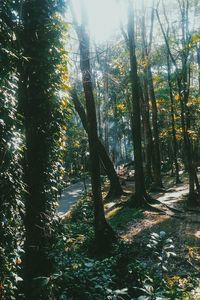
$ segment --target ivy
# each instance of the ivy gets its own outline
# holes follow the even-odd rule
[[[1,64],[0,75],[0,212],[1,210],[0,219],[0,299],[15,299],[16,290],[18,283],[21,279],[19,275],[22,251],[21,247],[23,240],[23,233],[22,218],[24,211],[23,195],[25,188],[23,181],[22,161],[24,148],[23,146],[24,138],[20,128],[20,122],[18,114],[17,95],[18,97],[18,83],[19,77],[17,72],[18,52],[15,31],[17,24],[17,17],[15,13],[15,1],[1,1],[0,16],[0,60]]]

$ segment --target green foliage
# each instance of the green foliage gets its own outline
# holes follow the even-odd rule
[[[175,249],[172,239],[168,238],[166,233],[162,230],[159,234],[155,233],[152,233],[149,242],[147,246],[151,251],[151,255],[153,255],[157,261],[154,265],[149,271],[150,272],[145,271],[144,276],[141,282],[143,286],[135,289],[141,291],[141,296],[132,299],[143,300],[160,300],[164,299],[169,300],[175,299],[191,300],[196,299],[191,296],[195,294],[195,287],[198,287],[199,279],[189,276],[182,278],[179,276],[168,277],[169,269],[169,263],[170,257],[175,257],[176,255],[174,251]]]
[[[168,238],[167,237],[166,233],[163,231],[162,230],[159,234],[155,233],[152,233],[151,236],[149,243],[147,246],[148,247],[151,249],[152,253],[152,255],[156,256],[157,261],[156,268],[156,269],[160,268],[160,270],[163,278],[165,272],[169,271],[168,270],[167,267],[168,261],[170,257],[175,257],[176,255],[174,252],[174,245],[172,239]]]
[[[68,180],[75,177],[79,177],[80,178],[82,174],[88,170],[88,144],[86,134],[80,123],[79,124],[76,120],[72,115],[69,121],[68,119],[68,124],[66,132],[66,140],[67,146],[65,158],[66,175]]]
[[[53,260],[50,255],[54,242],[54,232],[57,220],[56,213],[57,198],[62,186],[65,172],[64,167],[64,160],[66,144],[65,137],[68,113],[68,92],[69,88],[68,69],[68,56],[64,46],[67,38],[67,26],[60,12],[64,9],[63,5],[63,1],[58,0],[48,1],[35,1],[25,1],[22,7],[23,13],[22,28],[20,36],[23,49],[23,54],[24,60],[20,61],[21,90],[20,101],[24,124],[26,141],[26,154],[25,178],[27,186],[25,224],[25,238],[24,275],[24,293],[26,298],[35,299],[36,297],[40,299],[47,298],[50,293],[39,286],[45,287],[50,281],[44,277],[50,276],[53,267]]]
[[[52,275],[48,277],[40,277],[35,279],[35,288],[37,292],[46,294],[49,299],[103,299],[126,299],[121,297],[128,294],[125,287],[120,288],[118,283],[121,279],[121,272],[124,267],[124,263],[122,263],[122,257],[128,253],[128,248],[120,244],[114,249],[110,257],[105,257],[99,258],[91,256],[92,242],[94,238],[93,225],[93,206],[90,198],[82,198],[72,209],[70,215],[64,220],[54,219],[55,228],[53,249],[51,253],[51,257],[54,261],[54,269]],[[129,278],[129,284],[133,280]],[[123,272],[126,272],[127,266]],[[124,279],[127,280],[127,275]]]
[[[134,219],[138,219],[142,217],[143,215],[142,210],[139,210],[139,209],[124,207],[126,208],[118,208],[109,214],[109,222],[114,229],[119,229],[121,230],[126,228],[129,222],[133,221]]]
[[[24,189],[22,163],[24,148],[24,140],[23,135],[20,129],[20,122],[17,110],[18,76],[17,70],[18,54],[15,31],[17,26],[17,17],[15,13],[16,5],[16,1],[6,1],[2,0],[0,8],[0,60],[1,64],[0,75],[0,213],[0,299],[15,299],[18,282],[21,281],[19,274],[21,260],[20,257],[22,252],[21,245],[23,238],[23,229],[21,216],[24,214],[24,206],[23,201]]]

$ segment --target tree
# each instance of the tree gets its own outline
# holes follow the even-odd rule
[[[152,142],[150,141],[151,146],[153,146],[152,151],[152,163],[154,184],[154,188],[158,189],[163,187],[161,175],[161,168],[160,145],[159,137],[158,122],[158,114],[156,98],[155,93],[153,80],[152,69],[150,59],[150,53],[152,41],[153,32],[154,16],[154,10],[152,10],[151,18],[151,22],[150,37],[149,45],[147,45],[147,41],[145,25],[145,20],[143,16],[141,24],[142,38],[142,52],[143,59],[145,63],[144,72],[144,78],[145,84],[144,88],[146,89],[146,92],[149,96],[151,102],[152,108]]]
[[[177,157],[178,153],[177,152],[177,144],[176,131],[175,124],[174,107],[174,101],[172,85],[171,78],[171,67],[169,53],[167,56],[167,61],[168,77],[168,81],[170,98],[171,106],[170,105],[171,111],[171,123],[172,129],[173,147],[173,158],[175,166],[176,184],[177,182],[177,184],[181,182],[179,176],[179,169]]]
[[[104,251],[108,246],[114,237],[114,233],[110,226],[107,222],[105,218],[104,208],[103,203],[101,191],[100,170],[100,161],[98,149],[98,143],[97,124],[95,104],[92,82],[90,63],[90,54],[89,38],[88,34],[86,30],[87,20],[87,16],[84,7],[83,3],[81,3],[82,22],[81,26],[78,25],[75,16],[71,2],[70,1],[71,10],[73,15],[73,19],[76,32],[79,40],[80,56],[80,65],[82,76],[82,82],[86,101],[87,123],[88,138],[89,144],[90,160],[91,168],[90,166],[92,189],[92,195],[94,206],[94,214],[95,222],[94,220],[95,233],[96,247],[97,251]]]
[[[135,186],[134,205],[140,207],[144,205],[145,203],[146,194],[144,178],[143,167],[142,151],[141,144],[141,125],[140,102],[140,98],[139,81],[137,71],[137,62],[135,50],[135,44],[134,21],[134,16],[132,4],[130,0],[129,0],[128,11],[128,36],[130,56],[130,67],[131,65],[130,79],[132,87],[132,108],[133,110],[132,115],[133,139],[134,149],[135,171]]]
[[[52,245],[52,239],[53,231],[52,224],[55,213],[56,193],[58,189],[58,184],[57,180],[60,167],[62,163],[62,151],[64,147],[63,137],[65,132],[65,114],[66,100],[59,94],[61,90],[68,89],[65,80],[67,74],[66,63],[63,47],[63,38],[62,33],[66,31],[59,12],[62,7],[61,1],[44,1],[36,0],[32,1],[26,0],[23,6],[23,24],[24,28],[21,36],[21,40],[24,50],[21,71],[21,77],[23,88],[20,101],[24,120],[26,143],[25,180],[27,185],[26,202],[25,229],[25,251],[24,268],[25,294],[27,299],[34,299],[37,297],[45,298],[47,296],[39,289],[35,289],[37,282],[37,278],[45,277],[48,278],[52,271],[52,261],[49,255]]]
[[[23,232],[22,219],[24,207],[23,201],[24,191],[22,164],[23,148],[23,135],[20,129],[20,118],[17,112],[18,88],[18,78],[17,67],[21,49],[19,49],[15,38],[18,24],[17,3],[13,1],[6,1],[2,0],[0,7],[0,58],[1,62],[0,77],[0,212],[0,292],[0,299],[15,299],[19,275],[18,268],[21,261],[20,245],[23,239]]]
[[[178,64],[172,53],[170,46],[169,41],[165,32],[159,16],[158,10],[156,10],[156,14],[165,42],[168,54],[175,68],[178,94],[178,98],[180,103],[181,121],[181,125],[184,147],[184,156],[186,168],[188,172],[189,178],[189,192],[188,201],[190,205],[196,202],[196,198],[195,185],[196,183],[197,191],[199,190],[199,186],[198,179],[196,173],[194,160],[194,156],[193,147],[189,133],[191,122],[190,117],[191,119],[190,110],[188,104],[190,89],[190,76],[189,57],[190,49],[189,44],[191,40],[190,33],[189,35],[188,19],[189,1],[179,1],[179,6],[181,14],[181,33],[182,31],[181,42],[182,50],[178,56],[180,64]]]

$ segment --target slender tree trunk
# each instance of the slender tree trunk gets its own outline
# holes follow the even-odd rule
[[[128,31],[129,47],[130,57],[131,75],[132,95],[133,119],[132,118],[133,132],[134,155],[135,163],[135,194],[134,201],[133,205],[140,207],[144,205],[145,203],[146,192],[145,187],[143,168],[142,150],[141,143],[141,125],[140,104],[140,100],[139,81],[137,71],[137,62],[135,50],[135,44],[134,23],[134,19],[133,8],[130,0],[129,2],[128,9]]]
[[[155,161],[153,165],[154,171],[153,169],[154,173],[155,187],[157,188],[161,188],[163,187],[161,175],[161,164],[160,149],[159,134],[158,125],[158,121],[157,104],[154,89],[153,80],[151,68],[151,65],[148,65],[147,70],[147,75],[149,87],[149,93],[151,101],[152,107],[152,115],[153,135],[153,144],[155,159]]]
[[[101,119],[102,121],[101,112],[101,101],[100,88],[98,80],[97,80],[96,84],[97,88],[97,98],[99,99],[97,109],[97,114],[98,134],[100,141],[102,137],[102,124]]]
[[[96,246],[97,250],[101,252],[108,248],[108,246],[114,237],[113,231],[107,222],[105,218],[104,208],[103,203],[101,190],[100,169],[100,162],[98,148],[98,142],[97,125],[96,114],[95,101],[94,99],[92,82],[90,64],[90,58],[89,37],[86,30],[87,18],[83,3],[81,3],[82,17],[82,25],[79,27],[74,17],[74,21],[75,28],[79,39],[80,57],[80,65],[82,76],[82,80],[85,97],[86,101],[87,123],[87,129],[88,135],[90,156],[91,166],[91,176],[92,190],[94,207],[94,211],[95,223],[94,221]],[[73,7],[71,3],[71,9],[73,14]]]
[[[198,46],[197,44],[197,57],[198,71],[198,77],[199,91],[199,95],[200,93],[200,42]]]
[[[154,153],[152,153],[153,145],[152,137],[152,133],[150,125],[149,116],[149,101],[147,89],[144,82],[143,87],[143,91],[141,87],[141,97],[142,103],[141,108],[142,116],[144,131],[145,152],[146,160],[145,171],[146,169],[145,175],[146,181],[146,185],[149,187],[153,181],[152,170],[152,159],[154,155]],[[143,92],[144,90],[144,94],[143,96]]]
[[[153,143],[151,144],[152,158],[152,163],[154,182],[154,188],[161,188],[163,187],[162,183],[161,174],[161,164],[160,149],[159,134],[158,125],[157,106],[155,94],[152,74],[151,65],[149,59],[149,50],[148,48],[151,48],[151,43],[153,31],[154,12],[152,11],[151,29],[150,36],[150,43],[149,47],[147,46],[147,42],[144,17],[143,16],[141,25],[142,35],[142,55],[146,65],[144,68],[145,78],[144,80],[146,85],[147,82],[147,89],[145,85],[145,93],[148,94],[144,96],[147,98],[151,97],[150,98],[152,106],[152,128],[153,126],[152,135],[152,139]]]
[[[110,181],[110,189],[108,194],[106,198],[113,198],[121,196],[123,194],[123,190],[120,184],[119,179],[116,172],[113,164],[107,153],[106,149],[98,137],[97,139],[97,147],[100,159],[101,162]],[[87,124],[87,120],[84,108],[83,107],[78,98],[78,96],[74,90],[72,93],[72,97],[75,108],[80,117],[81,120],[84,128],[87,133],[88,131]]]
[[[170,97],[171,105],[171,122],[172,128],[173,146],[173,158],[175,166],[176,184],[180,183],[179,172],[179,168],[177,158],[177,145],[176,132],[175,125],[174,108],[174,102],[172,88],[171,77],[171,73],[170,60],[169,53],[167,56],[168,78],[168,81]]]

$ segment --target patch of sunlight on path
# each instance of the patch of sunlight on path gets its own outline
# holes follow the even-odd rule
[[[65,214],[78,200],[85,192],[84,185],[82,181],[75,183],[64,189],[59,200],[59,206],[57,210],[59,215]],[[86,185],[87,183],[87,188],[90,189],[91,185],[89,180],[87,180]]]

